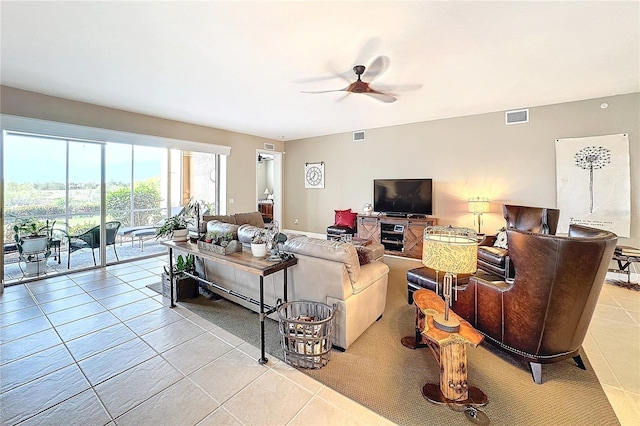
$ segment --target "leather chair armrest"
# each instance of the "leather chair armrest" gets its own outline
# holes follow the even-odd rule
[[[483,239],[482,240],[478,242],[478,246],[493,246],[497,238],[497,235],[485,235]]]

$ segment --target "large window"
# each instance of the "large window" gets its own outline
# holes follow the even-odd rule
[[[154,238],[153,230],[167,215],[175,214],[192,198],[206,204],[215,213],[216,205],[219,155],[126,143],[99,142],[4,131],[1,152],[3,183],[3,241],[2,254],[4,283],[23,278],[25,265],[21,264],[14,240],[13,224],[18,220],[30,218],[55,224],[54,239],[59,241],[47,263],[47,273],[68,272],[67,263],[71,269],[91,267],[101,265],[166,252],[165,248]],[[68,244],[68,235],[79,235],[97,227],[97,234],[109,240],[108,233],[100,228],[109,222],[119,222],[119,229],[113,249],[106,246],[76,250]]]

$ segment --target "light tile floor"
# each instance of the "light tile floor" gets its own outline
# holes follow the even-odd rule
[[[156,281],[164,262],[158,258],[112,266],[104,269],[61,276],[6,288],[0,299],[0,403],[2,424],[165,425],[230,425],[279,424],[283,425],[340,424],[388,425],[392,423],[271,356],[267,365],[258,365],[259,350],[180,306],[170,310],[166,300],[145,286]],[[610,401],[623,425],[640,425],[640,293],[605,284],[584,347]]]

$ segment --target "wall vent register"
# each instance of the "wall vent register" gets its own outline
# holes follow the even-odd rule
[[[525,123],[529,122],[529,110],[527,109],[508,111],[505,114],[505,125]]]
[[[353,132],[353,141],[356,142],[364,141],[365,139],[365,131],[356,131],[358,132]]]

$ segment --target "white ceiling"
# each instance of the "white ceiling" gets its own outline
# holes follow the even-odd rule
[[[458,116],[536,106],[640,91],[640,2],[534,2],[417,2],[126,2],[1,2],[1,81],[4,85],[119,109],[275,139],[286,140]],[[344,88],[349,83],[343,78],[320,79],[344,72],[354,81],[351,69],[356,64],[367,65],[380,54],[389,57],[390,67],[372,84],[373,88],[396,85],[421,86],[410,90],[391,90],[399,99],[390,105],[361,94],[305,94],[300,91]]]

